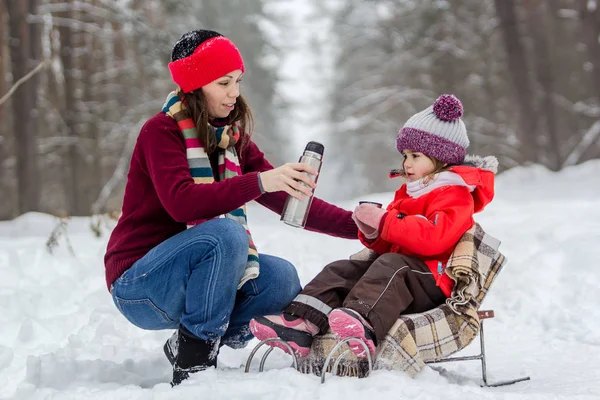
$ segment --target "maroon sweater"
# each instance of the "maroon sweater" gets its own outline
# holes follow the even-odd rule
[[[237,147],[243,175],[210,184],[195,184],[189,170],[184,139],[175,121],[161,112],[148,120],[142,128],[132,155],[124,197],[121,216],[109,239],[105,256],[106,278],[108,288],[126,270],[153,248],[167,239],[185,230],[187,221],[209,219],[224,214],[254,200],[278,214],[282,212],[288,193],[278,192],[261,194],[258,182],[258,172],[274,168],[251,140],[243,152]],[[305,229],[348,239],[357,239],[358,229],[351,217],[351,213],[314,197]],[[213,172],[217,170],[217,153],[210,156]]]

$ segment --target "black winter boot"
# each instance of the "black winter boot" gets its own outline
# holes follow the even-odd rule
[[[163,350],[168,360],[173,367],[175,363],[175,359],[177,355],[178,351],[179,332],[177,329],[167,340],[163,346]]]
[[[163,350],[168,360],[173,367],[174,365],[178,350],[179,333],[176,329],[171,336],[167,340],[163,346]],[[233,342],[228,344],[228,346],[234,349],[238,349],[245,348],[249,342],[241,342]],[[225,345],[221,339],[219,345],[219,349]]]
[[[219,350],[219,338],[215,340],[205,340],[197,338],[183,327],[180,327],[178,331],[177,346],[177,350],[173,365],[173,373],[172,386],[178,385],[184,380],[188,378],[190,374],[202,371],[208,368],[217,366],[217,358]]]

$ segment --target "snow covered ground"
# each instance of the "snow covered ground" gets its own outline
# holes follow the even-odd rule
[[[219,357],[219,368],[200,373],[176,389],[169,387],[170,367],[160,347],[171,332],[147,332],[130,325],[115,309],[105,285],[102,259],[108,232],[98,239],[90,232],[88,219],[71,220],[67,234],[75,254],[71,256],[64,235],[54,256],[45,251],[45,243],[57,220],[50,216],[30,213],[0,225],[0,398],[31,399],[176,399],[189,398],[226,399],[340,399],[349,400],[370,398],[419,399],[600,399],[600,186],[600,161],[595,161],[554,174],[539,167],[517,168],[498,177],[497,198],[477,219],[486,230],[503,241],[501,248],[509,260],[483,305],[495,309],[497,318],[486,322],[489,381],[531,375],[531,381],[500,388],[480,388],[478,362],[444,364],[450,379],[428,368],[414,380],[390,371],[377,371],[366,379],[330,377],[322,386],[318,377],[300,374],[289,367],[290,358],[277,350],[267,361],[266,372],[259,374],[255,364],[251,373],[245,374],[242,366],[256,341],[241,351],[224,348]],[[250,224],[260,250],[288,258],[296,264],[304,284],[328,262],[348,255],[360,248],[358,243],[297,230],[280,223],[275,215],[257,205],[249,209]],[[392,193],[365,196],[388,204]],[[352,209],[356,200],[341,205]],[[475,353],[477,344],[463,353]]]

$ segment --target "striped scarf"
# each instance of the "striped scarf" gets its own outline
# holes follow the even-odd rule
[[[171,92],[161,110],[176,121],[185,139],[187,159],[191,174],[196,184],[210,184],[214,182],[213,173],[208,155],[199,139],[195,124],[183,105],[176,92]],[[237,176],[242,174],[235,145],[240,137],[239,129],[235,124],[216,128],[211,126],[214,131],[218,145],[218,164],[220,180]],[[248,234],[249,242],[247,265],[243,276],[239,284],[238,289],[248,280],[256,278],[259,274],[259,262],[258,253],[247,225],[246,205],[225,214],[225,218],[233,219],[242,225]],[[187,223],[188,228],[195,226],[202,221],[191,221]]]

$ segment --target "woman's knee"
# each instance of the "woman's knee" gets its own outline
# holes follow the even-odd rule
[[[248,234],[243,226],[235,220],[228,218],[217,218],[205,222],[196,227],[202,236],[207,235],[213,236],[216,241],[235,249],[246,250],[249,245],[249,238]]]
[[[279,282],[287,286],[287,290],[289,294],[293,298],[297,296],[297,295],[302,289],[298,273],[294,265],[286,261],[285,267],[281,269],[282,274],[279,279]]]
[[[297,271],[293,264],[286,260],[282,259],[278,259],[276,263],[272,263],[270,257],[269,262],[261,263],[261,270],[260,275],[264,276],[262,291],[269,292],[273,298],[281,301],[287,305],[302,289]],[[272,256],[260,256],[261,260]]]

